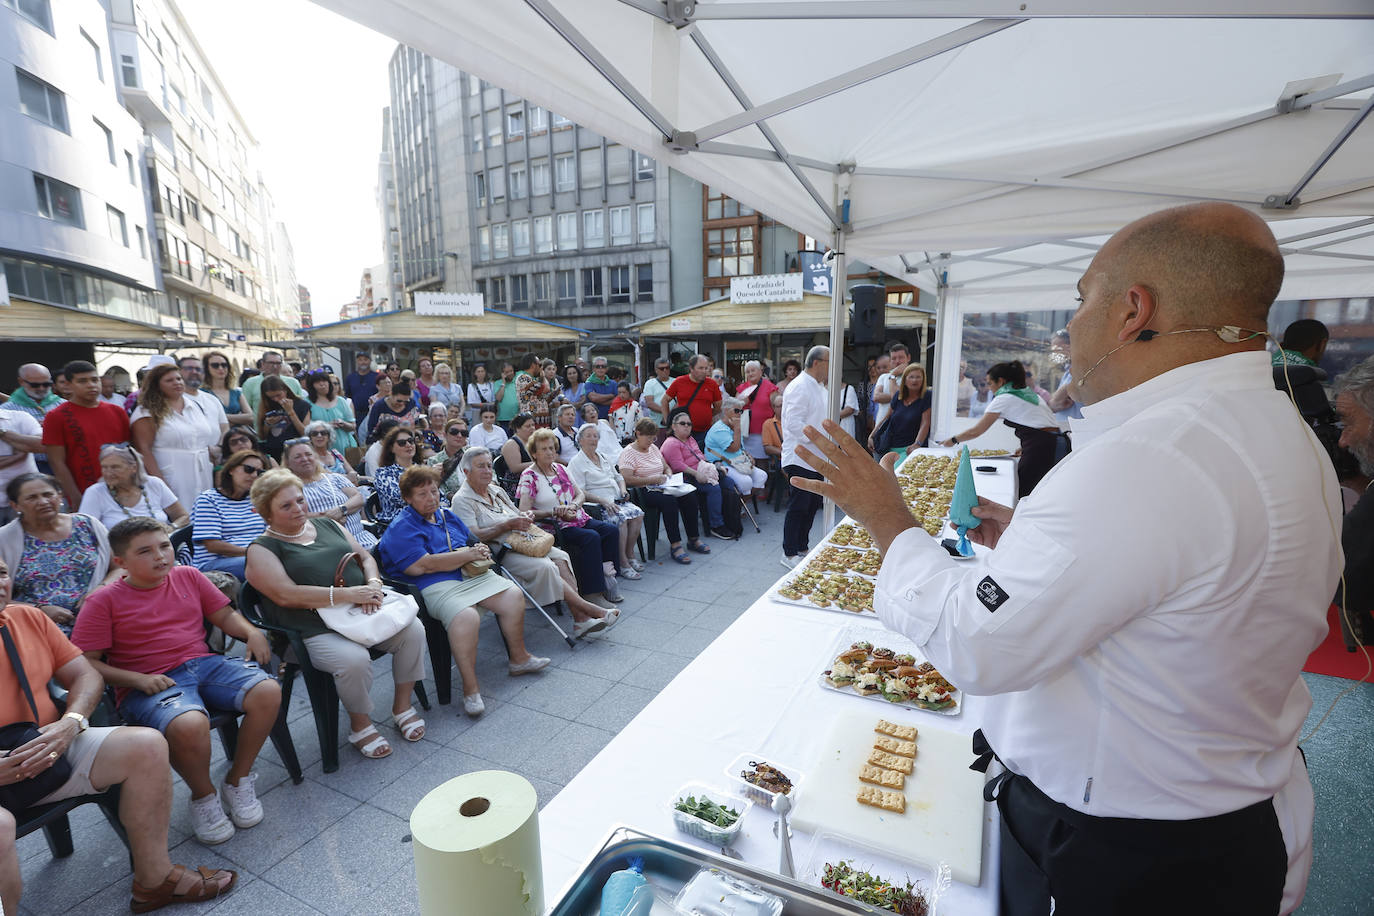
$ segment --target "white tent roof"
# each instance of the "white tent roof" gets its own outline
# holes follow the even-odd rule
[[[949,281],[967,295],[1018,281],[1008,270],[1028,263],[1057,265],[1021,276],[1050,286],[1082,268],[1081,246],[1148,211],[1194,199],[1231,199],[1273,218],[1327,217],[1344,226],[1374,213],[1374,100],[1374,0],[1218,0],[1208,3],[1053,0],[1043,5],[989,0],[316,0],[320,3],[646,153],[798,229],[826,239],[844,222],[847,254],[900,274],[944,251],[972,255],[949,265]],[[1374,261],[1328,257],[1352,246],[1369,255],[1368,237],[1302,256],[1301,273],[1324,291],[1369,292]],[[913,278],[930,289],[933,274],[917,272]],[[1308,297],[1308,289],[1293,284],[1287,295]]]

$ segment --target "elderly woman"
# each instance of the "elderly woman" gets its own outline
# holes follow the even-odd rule
[[[329,471],[322,465],[310,443],[297,440],[288,443],[283,453],[283,465],[299,478],[311,518],[324,517],[340,524],[366,549],[370,549],[377,544],[377,538],[363,527],[361,513],[365,500],[362,494],[341,475]]]
[[[311,518],[298,478],[283,468],[263,474],[251,489],[253,506],[266,522],[266,530],[247,550],[247,581],[262,594],[265,617],[301,631],[313,667],[331,674],[350,723],[349,743],[367,759],[387,757],[392,750],[371,721],[372,660],[367,648],[327,628],[316,609],[339,603],[354,603],[374,613],[384,598],[379,570],[373,558],[338,524],[326,518]],[[424,677],[425,636],[418,617],[396,634],[372,647],[392,655],[392,673],[395,689],[391,710],[393,723],[406,741],[416,742],[424,736],[425,724],[410,702],[415,683]],[[361,561],[344,566],[344,588],[333,587],[340,561],[351,552]]]
[[[736,536],[724,527],[723,501],[727,490],[733,496],[736,489],[734,482],[721,474],[716,466],[706,460],[704,454],[693,437],[690,417],[681,413],[673,419],[670,437],[664,441],[661,451],[664,459],[673,473],[682,473],[685,479],[706,495],[711,534],[723,539],[733,540]]]
[[[416,457],[419,445],[418,434],[407,426],[397,426],[390,431],[382,441],[380,466],[373,478],[373,485],[379,499],[378,521],[387,525],[404,507],[399,486],[399,478],[406,469],[417,463]]]
[[[670,554],[675,561],[684,565],[692,563],[686,549],[703,554],[710,553],[710,548],[699,539],[697,497],[695,491],[675,497],[656,488],[667,482],[672,473],[655,442],[658,430],[656,421],[646,418],[640,420],[635,429],[635,440],[621,452],[617,465],[627,486],[644,489],[640,498],[645,505],[650,505],[658,510],[670,541]],[[683,548],[679,526],[679,517],[688,537],[688,548]]]
[[[147,372],[142,382],[137,407],[131,416],[131,441],[143,459],[147,473],[164,480],[183,505],[192,502],[199,493],[212,486],[213,474],[210,448],[216,444],[221,435],[218,420],[196,399],[185,396],[185,384],[180,371],[175,365],[159,365]]]
[[[610,604],[586,599],[579,594],[567,552],[553,546],[544,557],[531,557],[511,549],[503,542],[509,534],[529,530],[533,524],[530,514],[519,510],[506,492],[494,484],[494,467],[490,452],[480,448],[471,448],[465,451],[459,465],[467,480],[452,501],[452,508],[473,535],[488,544],[505,570],[517,579],[536,602],[546,605],[562,599],[567,605],[574,621],[574,635],[577,639],[613,626],[619,617],[619,610]]]
[[[586,493],[586,498],[601,510],[604,521],[617,525],[620,532],[620,574],[627,579],[640,579],[643,566],[634,560],[633,552],[643,521],[643,510],[628,500],[628,491],[623,477],[613,461],[601,455],[597,444],[603,434],[597,425],[586,423],[578,431],[579,452],[569,463],[567,471],[574,484]]]
[[[429,388],[430,406],[439,405],[447,409],[457,406],[460,412],[465,412],[466,408],[461,384],[455,383],[452,367],[442,362],[434,366],[434,382]]]
[[[617,385],[617,394],[610,404],[609,409],[610,425],[614,431],[617,445],[633,438],[635,425],[643,415],[639,402],[634,398],[631,386],[628,381],[619,381]]]
[[[556,409],[556,423],[553,431],[556,436],[557,451],[556,460],[563,464],[567,464],[578,451],[576,438],[577,414],[577,409],[568,403]]]
[[[461,572],[466,563],[491,559],[490,548],[475,539],[452,510],[444,508],[439,488],[439,472],[431,467],[415,466],[400,477],[400,489],[407,506],[388,527],[381,540],[379,554],[384,571],[389,576],[419,588],[429,613],[444,626],[462,682],[465,713],[476,718],[484,711],[476,670],[480,620],[479,607],[493,612],[507,647],[509,675],[516,676],[538,672],[550,664],[550,658],[531,655],[523,642],[524,597],[511,582],[490,569],[470,577]]]
[[[618,459],[622,447],[620,443],[620,436],[607,420],[600,419],[597,413],[597,406],[592,403],[587,403],[581,408],[583,423],[579,428],[579,432],[588,425],[594,426],[599,432],[597,450],[600,455],[614,465]]]
[[[602,594],[612,602],[623,601],[615,577],[619,551],[619,531],[617,526],[591,518],[582,507],[587,495],[569,477],[565,468],[557,460],[558,440],[551,430],[536,430],[529,441],[533,464],[523,472],[514,495],[522,511],[532,511],[536,523],[560,536],[563,544],[573,558],[575,574],[581,591],[591,595]]]
[[[721,418],[708,430],[705,441],[705,449],[711,460],[719,462],[718,467],[725,473],[742,495],[756,494],[761,496],[767,481],[767,473],[756,465],[746,472],[734,466],[735,462],[745,456],[743,431],[741,425],[745,402],[741,398],[727,397],[722,401]]]
[[[448,408],[441,404],[431,404],[426,413],[427,427],[419,431],[422,444],[421,451],[418,457],[422,460],[426,460],[434,454],[441,451],[444,447],[443,434],[448,417]]]
[[[60,487],[53,477],[36,473],[24,473],[8,482],[7,497],[20,516],[0,529],[0,556],[11,572],[13,580],[13,598],[16,602],[39,607],[69,636],[76,616],[87,595],[103,583],[111,571],[107,529],[99,520],[86,514],[61,512],[62,497]]]
[[[241,582],[244,577],[245,556],[248,545],[263,532],[264,524],[248,498],[253,483],[267,468],[267,459],[258,452],[245,450],[231,454],[219,473],[217,486],[200,494],[193,505],[191,516],[193,544],[193,564],[203,572],[216,571],[230,573]]]
[[[533,463],[526,444],[536,428],[534,417],[529,414],[522,413],[513,418],[510,424],[510,436],[501,447],[500,453],[495,462],[495,469],[499,477],[499,485],[512,495],[518,485],[520,475]]]
[[[140,454],[126,445],[106,444],[100,451],[101,480],[90,486],[83,495],[79,511],[97,519],[108,529],[128,517],[152,517],[177,529],[189,523],[189,514],[166,484],[157,477],[147,477]]]
[[[316,420],[306,426],[305,436],[319,461],[325,470],[344,476],[352,483],[356,485],[359,479],[357,472],[347,461],[341,452],[332,446],[333,430],[328,423]]]
[[[307,376],[305,388],[310,405],[311,421],[325,423],[330,431],[332,448],[340,453],[349,448],[356,447],[358,443],[354,433],[357,427],[351,401],[341,393],[330,374],[318,369]],[[309,436],[309,425],[305,432]]]
[[[755,460],[767,457],[763,448],[762,435],[763,426],[767,419],[775,415],[772,407],[771,396],[774,391],[778,390],[776,385],[764,375],[762,364],[757,360],[749,360],[744,367],[744,383],[737,391],[737,396],[742,402],[749,415],[749,425],[744,437],[743,447]]]

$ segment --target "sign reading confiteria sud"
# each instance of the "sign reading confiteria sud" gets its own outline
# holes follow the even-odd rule
[[[413,295],[416,315],[427,316],[443,316],[482,317],[484,309],[484,299],[481,293],[418,292]]]
[[[784,274],[738,277],[731,278],[731,292],[730,297],[732,304],[744,304],[803,301],[803,276],[799,273]]]

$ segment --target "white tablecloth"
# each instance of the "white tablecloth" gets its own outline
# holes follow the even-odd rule
[[[755,752],[805,768],[815,753],[814,740],[831,718],[863,707],[868,702],[824,689],[816,682],[826,651],[841,630],[866,625],[881,633],[877,619],[776,603],[765,593],[685,669],[541,811],[540,822],[546,903],[552,907],[613,826],[622,823],[690,845],[719,850],[676,830],[669,807],[678,788],[693,780],[729,789],[724,770],[740,753]],[[997,911],[997,815],[994,805],[985,806],[982,882],[976,887],[955,883],[942,899],[941,910],[966,916],[993,916]],[[773,814],[757,808],[747,816],[742,835],[733,848],[751,864],[773,870],[777,866],[777,841],[772,834]],[[1010,505],[1014,492],[1014,461],[976,458],[974,464],[996,464],[998,472],[975,475],[979,495]],[[983,698],[964,695],[961,716],[918,715],[929,727],[970,734],[980,725]],[[795,828],[791,847],[799,878],[802,874],[812,837]],[[926,449],[933,454],[954,454],[954,449]]]

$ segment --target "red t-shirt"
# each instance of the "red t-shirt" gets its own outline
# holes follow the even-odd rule
[[[712,424],[714,415],[714,404],[722,399],[722,393],[714,379],[708,378],[703,381],[693,400],[693,395],[698,383],[692,380],[689,375],[683,375],[674,380],[667,390],[667,397],[676,402],[676,406],[688,408],[693,425],[693,432],[703,432],[709,429]]]
[[[69,641],[45,613],[29,605],[11,604],[0,611],[0,618],[12,636],[38,710],[40,726],[57,720],[58,712],[50,697],[47,685],[54,672],[81,654],[80,650]],[[33,721],[33,713],[6,652],[0,647],[0,725]]]
[[[73,475],[79,493],[101,479],[100,452],[102,445],[126,443],[130,440],[129,415],[113,404],[102,402],[91,408],[79,406],[69,401],[56,407],[47,414],[43,422],[42,444],[46,446],[61,446],[65,448],[66,463]]]
[[[228,599],[196,568],[176,565],[161,585],[153,589],[137,589],[121,579],[99,588],[86,598],[73,630],[72,640],[83,652],[103,651],[108,665],[143,674],[164,674],[189,660],[212,654],[205,642],[204,620],[228,604]],[[121,702],[128,689],[117,689],[117,700]]]

